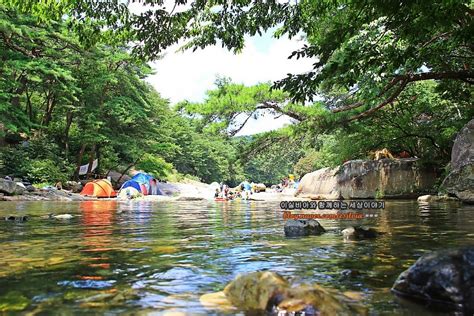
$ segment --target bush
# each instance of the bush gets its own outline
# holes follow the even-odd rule
[[[63,182],[67,181],[70,176],[71,170],[62,170],[54,161],[47,159],[40,160],[34,160],[29,163],[24,169],[24,173],[28,179],[34,183],[48,183],[52,184],[58,182],[58,181]]]

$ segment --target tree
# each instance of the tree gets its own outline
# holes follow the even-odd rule
[[[462,84],[472,84],[474,76],[471,66],[473,55],[472,39],[474,10],[469,0],[442,1],[355,0],[279,2],[275,1],[194,1],[190,3],[184,0],[175,1],[174,9],[167,9],[162,0],[145,1],[152,7],[138,14],[132,14],[124,3],[83,0],[74,2],[60,1],[49,14],[40,8],[32,10],[42,17],[59,17],[61,12],[69,14],[71,23],[85,39],[92,37],[85,26],[92,20],[105,23],[118,34],[124,34],[133,39],[136,53],[147,58],[156,58],[164,49],[182,39],[187,40],[185,48],[201,48],[218,43],[237,52],[244,47],[244,35],[254,35],[278,26],[275,36],[304,36],[309,43],[289,56],[298,58],[307,57],[315,60],[314,68],[303,74],[293,74],[275,83],[276,87],[288,92],[294,101],[311,101],[317,96],[323,97],[328,108],[336,114],[340,123],[364,118],[394,102],[405,88],[415,82],[430,80],[455,80]],[[28,3],[19,5],[17,1],[6,1],[31,11]]]
[[[272,90],[270,84],[264,83],[248,87],[241,84],[234,83],[228,78],[218,78],[216,82],[217,89],[207,91],[207,96],[204,102],[200,103],[193,103],[186,101],[179,103],[176,108],[181,114],[190,116],[199,121],[199,127],[201,130],[206,128],[212,132],[225,133],[231,136],[236,135],[245,125],[251,118],[255,119],[260,116],[269,115],[286,115],[291,118],[298,121],[303,121],[303,114],[302,108],[288,102],[289,96],[281,90]]]

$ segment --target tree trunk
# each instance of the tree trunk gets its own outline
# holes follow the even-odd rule
[[[100,174],[100,145],[97,145],[96,148],[96,158],[98,162],[96,172],[98,174]]]
[[[14,95],[11,99],[11,104],[13,107],[14,108],[18,108],[20,105],[20,95],[24,92],[26,88],[27,80],[26,75],[22,74],[19,78],[18,80],[20,83],[20,87],[14,91]]]
[[[55,106],[55,98],[56,100],[54,93],[52,93],[48,95],[48,97],[46,111],[43,118],[43,126],[48,126],[52,118],[52,113]]]
[[[65,156],[67,160],[69,153],[69,133],[70,129],[73,119],[73,112],[69,111],[68,111],[66,115],[66,125],[64,133],[64,138]]]
[[[120,183],[120,181],[122,178],[127,172],[131,168],[137,164],[141,158],[141,156],[138,158],[124,170],[119,178],[118,177],[117,183]]]
[[[92,167],[95,157],[96,148],[96,144],[93,144],[90,151],[89,158],[89,163],[87,173],[87,179],[90,179],[91,177],[92,171]]]
[[[87,145],[83,144],[79,152],[77,160],[77,164],[75,173],[74,178],[77,181],[79,178],[79,172],[82,161],[83,156]]]
[[[28,90],[28,88],[27,86],[25,90],[26,100],[26,106],[25,111],[28,116],[30,122],[33,123],[33,110],[31,100],[31,95]]]

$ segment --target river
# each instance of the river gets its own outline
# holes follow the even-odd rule
[[[474,206],[454,204],[433,204],[421,206],[415,201],[386,201],[385,209],[374,211],[379,216],[356,220],[320,220],[321,224],[329,231],[323,235],[292,239],[285,238],[283,231],[284,222],[278,202],[147,202],[85,201],[81,202],[0,202],[0,217],[11,215],[30,215],[27,222],[0,221],[0,311],[29,311],[40,314],[132,313],[137,314],[182,312],[196,314],[220,313],[203,308],[198,299],[203,294],[219,291],[238,274],[266,269],[280,273],[298,283],[313,282],[342,291],[356,291],[362,293],[362,301],[374,315],[433,315],[435,311],[400,301],[389,292],[396,277],[425,252],[473,243],[474,237]],[[337,231],[355,224],[368,225],[386,233],[375,240],[345,241]],[[76,215],[71,220],[60,220],[43,218],[48,213]],[[348,269],[354,271],[348,275],[344,271]]]

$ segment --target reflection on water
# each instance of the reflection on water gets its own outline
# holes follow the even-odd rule
[[[1,202],[0,216],[28,214],[31,218],[25,223],[0,221],[1,258],[0,263],[0,311],[28,310],[37,313],[117,312],[182,311],[201,314],[209,313],[199,303],[199,295],[220,290],[239,273],[268,269],[282,274],[298,282],[315,282],[344,291],[357,291],[363,293],[363,300],[375,314],[430,314],[426,309],[400,302],[390,294],[390,288],[399,273],[412,264],[419,256],[428,251],[472,243],[474,235],[474,207],[454,204],[418,204],[414,201],[386,202],[386,210],[378,210],[378,217],[359,220],[321,220],[322,225],[329,230],[325,235],[294,239],[284,238],[282,214],[278,203],[246,202],[215,203],[211,202],[170,203],[98,201],[74,202]],[[359,241],[344,241],[338,232],[345,227],[356,224],[368,225],[387,233],[375,240]],[[75,215],[71,220],[58,220],[45,217],[49,213]]]

